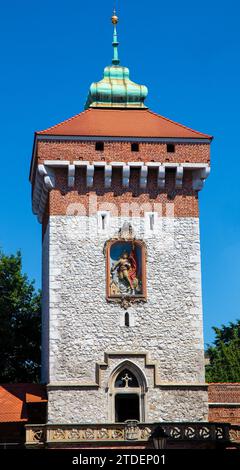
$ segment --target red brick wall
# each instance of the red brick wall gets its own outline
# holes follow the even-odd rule
[[[152,211],[155,205],[155,209],[163,216],[170,215],[170,213],[176,217],[198,217],[198,197],[196,192],[192,190],[192,175],[191,171],[184,172],[183,189],[179,190],[175,190],[175,177],[174,172],[170,170],[166,172],[166,186],[164,190],[159,190],[157,186],[157,170],[149,170],[148,186],[145,190],[139,189],[139,169],[132,169],[130,180],[129,189],[122,188],[122,177],[121,170],[117,169],[113,169],[112,182],[112,186],[109,190],[104,188],[104,173],[103,169],[99,169],[95,172],[93,189],[86,188],[86,170],[77,168],[76,172],[75,187],[69,191],[67,184],[67,169],[55,169],[57,189],[51,191],[49,198],[49,213],[52,215],[65,215],[70,210],[70,204],[74,204],[79,203],[83,205],[88,213],[89,203],[89,197],[96,197],[96,204],[92,205],[91,215],[100,210],[109,210],[114,215],[121,215],[122,204],[137,204],[140,210],[135,215],[143,216],[144,211]],[[114,208],[103,206],[103,204],[114,204]],[[148,204],[149,208],[144,207],[143,204]],[[158,209],[155,204],[160,204]]]
[[[208,392],[209,400],[209,404],[213,403],[221,403],[224,405],[209,405],[209,421],[215,421],[230,422],[231,424],[235,424],[240,425],[240,383],[217,383],[209,384]],[[236,405],[231,407],[228,403],[232,404],[236,403]]]
[[[50,141],[39,141],[37,145],[37,152],[38,162],[42,164],[44,160],[68,160],[72,162],[75,160],[99,161],[103,160],[107,162],[116,161],[123,161],[127,162],[140,160],[146,162],[154,161],[159,162],[174,162],[181,163],[186,162],[209,163],[210,159],[210,145],[206,143],[198,144],[175,144],[175,152],[171,153],[167,152],[167,145],[164,143],[140,143],[139,148],[139,152],[131,152],[131,143],[127,142],[105,142],[103,152],[95,150],[95,142],[59,141],[60,142]]]
[[[160,204],[158,211],[162,216],[171,215],[178,217],[198,217],[198,193],[192,190],[192,171],[184,171],[183,189],[175,190],[175,171],[166,169],[166,185],[164,190],[160,190],[157,186],[157,169],[150,168],[148,175],[148,187],[143,190],[139,188],[139,169],[131,169],[130,184],[128,189],[122,188],[122,173],[120,169],[114,168],[112,176],[112,188],[105,190],[104,185],[104,174],[103,169],[95,169],[93,189],[86,188],[86,170],[82,168],[76,168],[75,187],[70,190],[67,185],[67,169],[62,169],[55,169],[56,177],[56,188],[50,194],[43,223],[43,231],[45,229],[49,215],[62,215],[69,214],[70,204],[81,204],[88,210],[90,197],[97,197],[97,204],[92,214],[99,210],[110,210],[113,216],[113,209],[101,206],[113,202],[117,211],[114,215],[120,215],[120,204],[149,204],[148,208],[142,208],[140,215],[145,211],[157,210],[154,204]],[[131,152],[131,142],[105,142],[104,152],[95,151],[95,142],[53,141],[38,141],[37,146],[37,163],[42,163],[46,160],[67,160],[71,162],[75,160],[104,161],[108,163],[112,161],[123,161],[127,162],[134,161],[150,162],[151,161],[180,163],[184,162],[203,163],[210,163],[210,145],[206,143],[198,144],[187,144],[181,143],[175,144],[175,153],[167,153],[167,145],[163,143],[140,143],[139,152]],[[76,209],[76,215],[80,212]]]
[[[240,425],[240,406],[236,407],[227,407],[229,406],[224,407],[220,406],[222,407],[209,407],[209,421],[212,422],[225,422],[237,425]]]

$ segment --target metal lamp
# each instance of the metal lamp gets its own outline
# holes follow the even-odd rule
[[[167,437],[168,437],[163,428],[159,426],[154,431],[152,435],[152,437],[154,448],[159,450],[166,449]]]

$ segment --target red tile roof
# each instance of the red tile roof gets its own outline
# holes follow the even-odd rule
[[[39,384],[4,384],[0,386],[0,422],[24,422],[28,421],[26,403],[30,403],[37,402],[39,403],[47,401],[46,392],[44,386]]]
[[[38,135],[78,136],[98,136],[121,137],[135,137],[170,138],[202,138],[211,139],[212,137],[189,128],[185,126],[170,120],[147,109],[139,110],[130,109],[126,110],[118,109],[99,109],[91,108],[71,118],[45,130],[37,132]]]

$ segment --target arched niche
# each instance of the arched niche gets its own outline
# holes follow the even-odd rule
[[[130,239],[126,240],[122,239],[109,240],[106,244],[106,292],[108,300],[117,300],[125,297],[131,300],[146,300],[147,295],[146,288],[146,248],[144,243],[142,240]]]
[[[111,375],[109,381],[110,419],[113,422],[125,422],[131,420],[135,420],[141,422],[145,422],[146,418],[146,402],[147,384],[145,376],[139,367],[130,361],[125,361],[118,365]]]

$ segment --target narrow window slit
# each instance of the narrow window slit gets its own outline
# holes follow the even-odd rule
[[[104,142],[103,142],[99,141],[101,142],[96,142],[95,145],[95,150],[98,151],[104,151]]]
[[[132,143],[131,146],[131,151],[134,152],[139,152],[139,143]]]
[[[149,217],[150,230],[153,231],[154,229],[154,214],[150,214]]]
[[[125,326],[129,327],[130,325],[130,317],[128,312],[126,312],[125,315]]]
[[[170,153],[174,153],[175,151],[175,145],[173,144],[167,144],[167,152]]]
[[[106,216],[107,215],[103,214],[101,216],[102,230],[105,230],[106,226]]]

